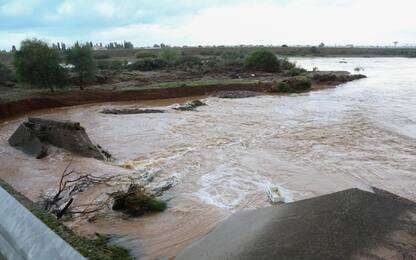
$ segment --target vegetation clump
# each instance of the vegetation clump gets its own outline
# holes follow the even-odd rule
[[[227,67],[242,68],[244,65],[244,61],[246,57],[246,53],[245,53],[241,51],[227,51],[223,53],[221,57],[224,65]]]
[[[305,69],[296,67],[294,67],[290,69],[285,72],[285,75],[290,77],[303,75],[304,74],[307,72]]]
[[[180,56],[175,62],[177,66],[186,67],[193,67],[202,65],[202,60],[197,56],[191,55],[188,55],[184,56]]]
[[[295,63],[291,62],[286,58],[282,58],[284,59],[279,59],[280,64],[282,72],[283,71],[295,69],[299,69],[301,68],[297,68]]]
[[[310,79],[304,76],[295,76],[286,79],[278,83],[273,87],[271,91],[274,92],[290,93],[299,92],[305,91],[310,89],[312,84]]]
[[[281,70],[280,62],[279,61],[274,53],[268,50],[264,49],[260,49],[253,52],[245,59],[245,65],[246,69],[255,71],[274,72],[280,72]]]
[[[121,211],[126,214],[130,216],[135,217],[141,216],[149,212],[157,212],[164,211],[167,207],[166,202],[162,201],[151,196],[146,193],[144,187],[140,186],[141,185],[131,184],[127,192],[117,192],[110,195],[114,198],[114,203],[112,209],[116,211]]]
[[[181,56],[181,52],[177,49],[169,47],[164,47],[166,48],[162,48],[160,52],[159,57],[163,60],[168,64],[170,65],[174,65],[180,57]]]
[[[318,83],[325,83],[329,84],[342,83],[348,82],[354,80],[365,78],[366,78],[366,76],[361,74],[352,74],[354,75],[349,74],[345,74],[327,73],[316,73],[312,75],[312,80]]]
[[[40,40],[34,39],[32,40],[26,40],[22,42],[20,50],[16,51],[14,57],[14,66],[15,66],[17,75],[21,81],[35,85],[38,87],[45,87],[53,91],[55,87],[61,87],[67,83],[67,78],[65,69],[60,65],[61,57],[57,49],[49,48],[47,44]]]

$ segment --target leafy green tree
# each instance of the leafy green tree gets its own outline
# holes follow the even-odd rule
[[[66,63],[74,65],[74,72],[78,74],[80,90],[83,90],[86,82],[95,78],[96,66],[95,59],[94,61],[93,51],[89,44],[80,45],[78,42],[74,46],[66,51]]]
[[[13,73],[7,66],[0,62],[0,84],[5,83],[9,81],[14,81],[15,79]]]
[[[39,87],[45,87],[53,91],[55,87],[60,87],[65,85],[67,81],[67,77],[65,69],[60,65],[61,59],[59,52],[55,49],[49,48],[45,42],[35,39],[30,39],[22,41],[20,50],[15,52],[14,57],[14,65],[16,69],[17,76],[23,81]]]
[[[281,70],[280,62],[279,61],[274,53],[268,50],[264,49],[260,49],[254,51],[246,58],[245,63],[246,68],[250,70],[260,71],[271,72],[280,72]]]

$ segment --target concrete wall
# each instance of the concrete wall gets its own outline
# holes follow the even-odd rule
[[[76,260],[85,258],[81,255],[61,238],[51,230],[42,222],[1,187],[0,188],[0,260],[5,259],[11,259],[15,260],[24,259],[40,259],[44,260],[61,259]]]

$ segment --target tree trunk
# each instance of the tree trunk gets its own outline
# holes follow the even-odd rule
[[[84,77],[80,76],[80,89],[81,91],[84,90],[84,83],[83,78]]]

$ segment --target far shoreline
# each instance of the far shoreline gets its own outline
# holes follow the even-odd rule
[[[287,95],[292,93],[272,93],[268,91],[273,87],[273,82],[260,82],[254,83],[247,81],[248,82],[224,84],[212,84],[192,86],[184,85],[184,86],[160,88],[143,88],[127,90],[104,90],[100,89],[72,90],[57,92],[50,92],[40,95],[14,101],[0,102],[0,122],[4,121],[11,118],[20,116],[29,112],[33,112],[38,110],[98,103],[136,101],[157,100],[204,96],[208,96],[217,91],[251,91],[261,93],[267,95]],[[326,84],[318,83],[313,83],[310,89],[300,93],[305,93],[332,88],[344,83],[330,83]]]

